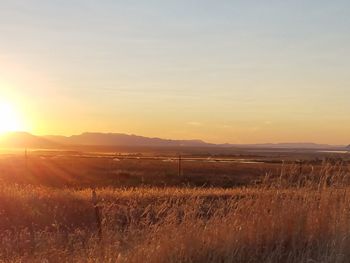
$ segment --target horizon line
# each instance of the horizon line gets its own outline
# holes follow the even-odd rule
[[[114,132],[100,132],[96,131],[92,132],[90,131],[86,131],[75,134],[68,135],[56,134],[49,134],[39,135],[29,131],[9,131],[1,134],[0,133],[0,137],[5,136],[9,134],[20,133],[24,133],[32,135],[37,137],[58,136],[65,137],[70,138],[68,137],[79,136],[85,134],[99,134],[108,135],[106,134],[115,135],[119,135],[134,136],[152,139],[157,139],[175,141],[199,141],[208,144],[220,146],[227,145],[237,146],[244,145],[248,146],[253,145],[251,146],[258,145],[277,145],[290,144],[294,145],[301,144],[308,144],[329,146],[338,147],[346,147],[350,146],[350,142],[347,144],[336,144],[324,143],[320,143],[309,141],[289,141],[275,142],[253,143],[232,143],[228,142],[222,143],[216,143],[208,142],[202,139],[175,139],[165,138],[153,136],[147,136],[130,133]]]

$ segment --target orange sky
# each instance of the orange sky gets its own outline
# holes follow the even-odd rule
[[[349,4],[343,1],[327,2],[312,1],[304,2],[286,1],[270,4],[255,1],[249,4],[245,1],[203,2],[199,9],[194,2],[182,1],[132,4],[107,1],[99,3],[92,1],[65,1],[61,4],[50,2],[30,3],[16,0],[5,3],[0,11],[0,104],[11,104],[18,123],[14,125],[37,134],[60,134],[69,135],[88,131],[119,132],[178,139],[188,139],[195,138],[217,143],[309,142],[337,144],[350,144],[350,122],[350,78],[349,71],[350,37],[348,33],[350,18]]]

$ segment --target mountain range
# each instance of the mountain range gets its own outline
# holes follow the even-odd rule
[[[142,136],[122,134],[120,133],[83,133],[79,135],[68,136],[70,137],[62,136],[44,136],[44,138],[50,141],[64,145],[80,145],[89,146],[93,145],[98,146],[153,146],[157,147],[166,146],[187,146],[194,147],[209,146],[210,144],[200,140],[175,140],[156,138],[151,138]]]
[[[17,148],[56,148],[60,146],[59,144],[53,141],[47,139],[43,137],[33,135],[29,133],[25,132],[10,132],[0,136],[0,147]]]
[[[214,144],[205,142],[201,140],[176,140],[157,138],[153,138],[135,135],[131,135],[119,133],[95,133],[87,132],[79,135],[67,136],[58,136],[52,135],[42,136],[38,136],[25,132],[12,132],[0,136],[0,147],[4,147],[9,148],[13,147],[20,148],[31,148],[48,149],[75,146],[120,146],[155,147],[225,147],[248,148],[267,148],[276,149],[280,148],[293,149],[350,149],[350,146],[320,144],[310,143],[278,143],[274,144],[270,143],[264,144]]]

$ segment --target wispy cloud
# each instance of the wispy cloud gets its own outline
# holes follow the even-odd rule
[[[203,124],[199,122],[195,121],[194,121],[187,122],[187,125],[194,126],[199,127],[197,126],[202,126]]]

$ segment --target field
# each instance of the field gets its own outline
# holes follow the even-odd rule
[[[209,158],[197,155],[183,155],[180,174],[177,156],[167,155],[109,154],[32,151],[28,153],[3,153],[0,159],[0,260],[6,262],[348,262],[350,255],[350,176],[347,153],[343,155],[308,153],[285,153],[281,154],[259,153],[214,156]]]

